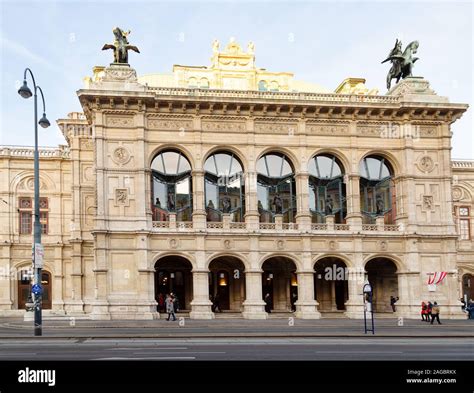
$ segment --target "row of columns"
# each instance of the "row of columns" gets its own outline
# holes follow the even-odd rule
[[[297,172],[295,176],[296,187],[297,209],[296,222],[303,231],[311,229],[311,216],[309,204],[309,176],[308,172]],[[362,230],[362,217],[360,205],[359,184],[360,175],[356,174],[351,174],[347,176],[346,190],[347,200],[347,223],[356,230]],[[258,199],[257,190],[257,172],[253,171],[249,171],[245,173],[245,196],[246,204],[245,221],[249,230],[258,229],[259,225]],[[193,227],[203,230],[206,226],[206,221],[204,181],[205,173],[203,170],[192,170],[193,196]]]
[[[318,307],[318,303],[314,297],[314,270],[296,271],[298,284],[298,299],[295,304],[296,308],[295,317],[303,319],[317,319],[321,317]],[[247,270],[245,273],[246,297],[243,303],[243,317],[247,319],[267,319],[267,314],[264,309],[265,304],[263,300],[262,291],[262,270]],[[211,302],[209,299],[209,283],[208,278],[209,270],[193,270],[193,299],[191,303],[190,319],[214,319],[214,314],[211,310]],[[346,303],[346,316],[353,318],[358,318],[362,316],[363,310],[363,303],[361,293],[362,287],[364,280],[364,273],[357,269],[349,268],[349,286],[348,300]]]

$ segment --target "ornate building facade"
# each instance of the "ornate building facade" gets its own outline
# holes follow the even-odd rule
[[[474,250],[472,241],[474,197],[474,162],[451,160],[451,126],[468,107],[436,94],[422,77],[406,78],[383,96],[365,87],[364,79],[348,78],[334,91],[296,81],[291,73],[270,72],[256,67],[253,43],[245,51],[233,40],[222,52],[215,41],[210,67],[174,66],[172,75],[138,75],[127,65],[98,66],[78,94],[83,110],[58,121],[68,146],[41,150],[41,216],[45,249],[44,304],[51,313],[102,319],[158,319],[157,300],[167,293],[177,294],[181,310],[192,318],[214,318],[212,300],[219,299],[220,309],[256,319],[293,313],[298,319],[342,315],[356,319],[363,315],[362,285],[367,281],[373,286],[375,311],[381,315],[393,315],[389,299],[398,297],[396,315],[417,319],[422,301],[438,301],[446,318],[462,318],[460,297],[473,298]],[[4,146],[0,151],[0,276],[0,315],[21,315],[29,292],[31,259],[33,149]],[[265,312],[265,299],[273,313]]]

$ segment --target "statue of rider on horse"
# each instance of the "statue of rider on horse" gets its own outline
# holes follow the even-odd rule
[[[390,60],[392,65],[387,75],[387,89],[390,89],[391,83],[391,79],[397,78],[396,82],[398,83],[401,78],[412,76],[412,71],[414,64],[419,58],[411,56],[416,53],[419,45],[418,41],[413,41],[407,46],[402,53],[402,43],[397,38],[394,48],[390,52],[387,58],[381,63],[384,63]]]

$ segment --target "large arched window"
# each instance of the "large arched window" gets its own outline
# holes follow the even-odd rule
[[[395,216],[395,190],[393,182],[393,171],[391,165],[385,158],[378,156],[368,156],[361,161],[359,169],[360,179],[360,191],[361,211],[363,215],[363,219],[364,223],[374,223],[377,216],[385,216],[385,224],[393,224]]]
[[[205,196],[207,217],[207,221],[222,221],[222,213],[229,213],[232,217],[232,221],[241,223],[244,219],[245,209],[245,195],[243,171],[242,165],[239,161],[232,153],[224,152],[219,152],[210,156],[206,161],[204,166],[205,172]]]
[[[176,213],[176,217],[177,221],[192,221],[192,192],[191,169],[190,163],[182,153],[175,151],[165,151],[160,153],[153,159],[151,167],[152,171],[152,208],[154,221],[167,221],[170,213]]]
[[[283,222],[295,222],[296,210],[296,188],[293,168],[286,156],[279,153],[269,153],[260,158],[257,163],[257,175],[258,208],[260,215],[260,222],[273,222],[275,214],[283,214]]]
[[[312,222],[317,223],[324,223],[327,215],[335,215],[335,223],[343,223],[346,215],[346,191],[344,181],[343,165],[332,155],[319,155],[314,157],[310,160],[308,168],[309,172],[309,203],[312,216]]]

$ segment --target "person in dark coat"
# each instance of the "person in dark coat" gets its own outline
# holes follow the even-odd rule
[[[433,305],[431,313],[432,317],[431,318],[431,322],[429,323],[433,324],[434,320],[436,319],[439,325],[440,324],[441,324],[439,317],[440,312],[440,308],[437,303],[438,302],[434,302]]]
[[[264,296],[265,306],[265,312],[270,313],[271,313],[272,306],[271,305],[271,298],[269,293],[266,293],[265,298]]]

